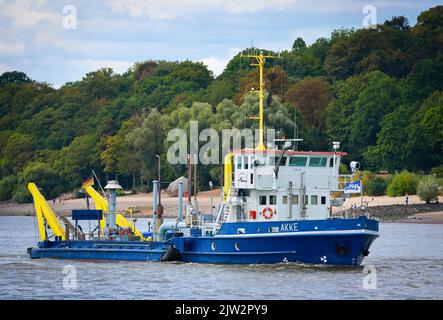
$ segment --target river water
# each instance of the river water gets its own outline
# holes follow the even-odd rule
[[[443,225],[389,223],[380,225],[381,236],[375,241],[368,256],[361,267],[338,267],[291,264],[238,266],[197,264],[141,262],[84,262],[43,259],[31,260],[26,253],[26,248],[34,245],[36,241],[34,217],[0,217],[0,299],[249,299],[253,300],[274,299],[443,299]],[[146,225],[146,220],[140,218],[137,227],[143,230],[142,225]],[[364,273],[364,266],[376,272],[369,275]],[[371,282],[366,281],[373,274]],[[67,281],[67,277],[77,281]]]

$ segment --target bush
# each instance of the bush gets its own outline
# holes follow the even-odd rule
[[[418,179],[416,175],[407,171],[404,171],[400,173],[393,176],[392,180],[387,188],[387,194],[392,197],[399,196],[403,196],[407,194],[409,195],[416,194]]]
[[[433,200],[435,200],[438,198],[439,190],[439,186],[434,176],[427,176],[422,178],[418,185],[417,190],[417,194],[419,195],[420,199],[428,203]]]
[[[31,194],[25,185],[20,185],[15,192],[13,196],[13,200],[19,203],[31,203],[32,201],[32,196]]]
[[[369,179],[365,188],[367,195],[372,196],[378,196],[385,195],[386,193],[387,185],[386,181],[382,177],[376,176],[372,177],[374,178]]]
[[[443,165],[438,166],[433,168],[432,167],[431,174],[435,175],[436,178],[443,178]]]
[[[376,175],[373,173],[368,171],[364,171],[362,174],[363,191],[365,195],[372,196],[376,196],[385,195],[386,193],[387,183],[385,179]]]
[[[0,201],[8,200],[12,198],[14,191],[15,188],[17,184],[17,177],[13,176],[9,176],[0,180]]]

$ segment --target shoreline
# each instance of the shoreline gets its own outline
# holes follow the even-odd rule
[[[409,205],[404,204],[405,197],[389,197],[385,196],[373,197],[364,196],[363,200],[367,205],[366,209],[363,213],[377,218],[384,223],[420,223],[443,224],[443,196],[439,196],[439,203],[433,203],[427,204],[422,201],[415,195],[409,196]],[[133,217],[140,218],[148,218],[152,217],[153,193],[140,193],[117,197],[117,210],[126,217],[130,216],[128,209],[133,208]],[[34,203],[24,204],[19,204],[12,201],[0,202],[0,216],[35,216]],[[60,201],[48,201],[48,203],[54,211],[58,214],[66,217],[70,217],[72,209],[85,209],[87,208],[85,199],[71,199]],[[199,192],[197,196],[199,208],[202,212],[211,213],[211,203],[216,207],[221,203],[221,192],[219,188],[214,190]],[[176,218],[178,210],[177,197],[171,197],[162,191],[162,203],[164,207],[164,218]],[[344,216],[347,212],[348,216],[360,215],[360,209],[351,210],[351,206],[355,204],[359,205],[361,200],[360,197],[351,197],[344,202],[343,210],[334,210],[333,216]],[[94,208],[94,202],[90,198],[90,209]],[[186,197],[183,201],[184,206],[188,201]],[[212,208],[213,211],[215,214],[216,208]]]

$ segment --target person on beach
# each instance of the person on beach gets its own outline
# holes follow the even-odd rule
[[[405,201],[405,205],[408,205],[408,194],[406,194]]]

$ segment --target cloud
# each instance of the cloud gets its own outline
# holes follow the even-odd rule
[[[9,56],[19,56],[23,55],[25,51],[25,47],[26,47],[24,42],[6,43],[8,42],[0,42],[0,55]]]
[[[298,1],[290,0],[275,0],[271,1],[265,0],[214,0],[210,1],[206,0],[164,0],[160,1],[156,0],[103,0],[116,14],[129,14],[134,17],[146,16],[152,19],[173,19],[187,14],[209,10],[224,11],[233,14],[238,14],[246,12],[254,12],[266,9],[283,9],[296,3]]]
[[[225,57],[219,58],[221,57],[212,56],[201,59],[199,61],[206,65],[210,71],[211,70],[213,72],[214,76],[217,76],[221,74],[224,70],[229,61],[238,53],[242,50],[238,48],[230,48],[227,55]]]
[[[0,7],[2,8],[1,15],[7,17],[12,21],[11,26],[13,30],[22,29],[29,29],[34,27],[42,21],[53,23],[61,22],[62,17],[61,14],[55,12],[47,7],[47,2],[44,0],[18,0],[14,1],[0,0]]]
[[[200,62],[201,62],[207,66],[209,70],[213,71],[214,76],[216,76],[220,75],[223,71],[229,60],[215,57],[208,57],[200,60]]]

